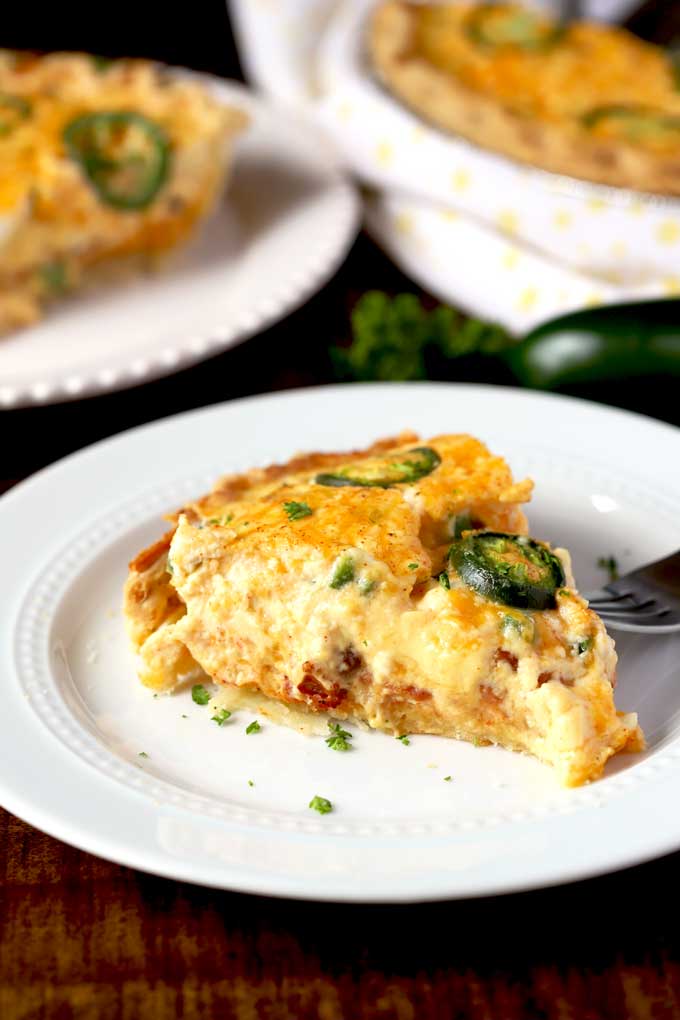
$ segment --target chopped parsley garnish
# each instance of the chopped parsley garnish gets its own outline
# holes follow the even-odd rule
[[[354,580],[355,574],[354,562],[350,555],[345,554],[337,560],[332,573],[329,585],[332,589],[339,589],[348,583]]]
[[[408,569],[411,571],[417,570],[419,566],[419,563],[418,563],[413,562],[408,564]]]
[[[441,587],[446,590],[450,590],[450,580],[447,571],[442,571],[438,577],[438,581]]]
[[[557,594],[564,597],[567,597],[571,595],[570,589],[562,588],[558,590]]]
[[[191,695],[193,702],[204,707],[210,700],[210,694],[202,684],[197,684],[192,687]]]
[[[362,595],[368,595],[375,589],[377,585],[377,581],[373,579],[360,578],[358,582],[358,586],[359,590]]]
[[[233,514],[229,514],[224,517],[211,517],[205,522],[209,525],[218,525],[225,526],[229,524],[233,519]]]
[[[401,742],[405,746],[410,746],[410,740],[408,734],[404,734],[396,737],[397,740]]]
[[[452,777],[453,776],[449,775],[445,777],[443,781],[448,782],[452,781]]]
[[[254,719],[246,728],[246,734],[258,733],[262,729],[258,721]]]
[[[144,751],[140,751],[138,754],[139,757],[148,758],[149,758],[149,755]]]
[[[608,572],[610,582],[617,580],[619,577],[619,569],[617,561],[612,555],[608,557],[600,557],[597,561],[597,566],[602,569]]]
[[[189,718],[189,716],[185,714],[183,714],[182,713],[181,718],[185,719]]]
[[[584,654],[592,647],[593,641],[593,637],[589,637],[577,642],[576,647],[577,653],[580,655]]]
[[[311,507],[305,502],[290,501],[283,504],[284,509],[290,521],[295,521],[312,515],[313,511]]]
[[[68,288],[68,279],[65,266],[63,262],[56,260],[43,264],[39,269],[39,273],[42,283],[49,292],[56,295],[64,293]]]
[[[328,725],[331,735],[324,740],[329,748],[336,751],[346,751],[350,750],[352,745],[348,742],[352,739],[352,734],[346,730],[342,729],[340,725],[336,723],[329,722]]]
[[[254,783],[250,778],[247,782],[248,782],[249,787],[254,787],[255,784]]]
[[[309,808],[317,811],[318,813],[323,814],[330,813],[333,809],[332,803],[326,798],[315,795],[308,804]]]
[[[226,721],[230,718],[232,713],[228,710],[221,708],[212,718],[211,716],[211,721],[215,721],[220,727],[224,725]]]

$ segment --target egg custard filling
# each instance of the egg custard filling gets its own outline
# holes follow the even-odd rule
[[[233,140],[246,125],[247,116],[216,101],[198,80],[180,77],[147,60],[104,60],[84,54],[54,53],[43,56],[0,49],[0,334],[36,321],[48,305],[78,287],[107,266],[147,269],[187,238],[198,223],[213,210],[229,168]]]
[[[529,537],[521,505],[530,498],[532,482],[514,481],[506,463],[470,435],[443,435],[424,442],[405,432],[356,453],[300,455],[287,463],[222,478],[210,493],[172,516],[173,529],[132,561],[125,591],[125,615],[143,683],[160,692],[207,679],[242,697],[265,698],[316,717],[358,721],[394,735],[428,733],[526,752],[553,766],[564,785],[576,785],[597,777],[612,754],[644,746],[636,715],[618,713],[614,703],[616,656],[612,639],[574,587],[568,552]]]

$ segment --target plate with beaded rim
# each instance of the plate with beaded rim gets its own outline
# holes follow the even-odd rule
[[[154,873],[210,886],[273,895],[353,902],[404,902],[502,893],[570,881],[627,866],[680,848],[680,819],[668,809],[680,779],[680,636],[615,635],[619,657],[618,706],[638,713],[649,744],[644,753],[617,756],[595,783],[571,790],[560,787],[551,770],[529,757],[432,736],[414,736],[407,745],[381,733],[354,728],[351,754],[330,754],[322,736],[309,736],[260,718],[260,732],[245,732],[255,714],[239,710],[226,726],[215,726],[210,707],[193,702],[190,691],[157,698],[138,682],[123,626],[121,594],[129,559],[162,533],[161,515],[204,491],[219,474],[286,459],[299,449],[345,449],[410,427],[424,435],[470,431],[507,459],[516,477],[529,474],[537,486],[528,511],[532,533],[570,548],[579,585],[584,591],[603,581],[597,558],[613,554],[624,571],[680,547],[680,484],[666,470],[680,455],[680,431],[650,419],[569,398],[498,387],[416,383],[324,387],[233,401],[135,429],[68,457],[11,490],[0,501],[5,583],[0,622],[4,712],[0,716],[4,767],[0,781],[0,803],[38,828],[97,855]],[[321,815],[307,806],[317,794],[333,803],[333,811]]]
[[[189,366],[245,340],[293,311],[324,285],[342,262],[359,228],[360,208],[357,192],[344,173],[332,145],[325,144],[318,131],[295,114],[258,97],[244,86],[208,75],[169,68],[169,73],[198,80],[217,99],[246,112],[251,122],[235,143],[234,164],[225,193],[215,211],[186,246],[169,255],[160,271],[89,284],[48,308],[44,320],[0,339],[0,409],[66,401],[138,385]]]

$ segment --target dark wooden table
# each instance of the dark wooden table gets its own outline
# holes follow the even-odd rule
[[[614,875],[562,888],[478,901],[392,907],[317,905],[220,892],[151,877],[72,849],[3,812],[0,816],[0,1020],[39,1018],[98,1020],[158,1020],[163,1017],[322,1020],[360,1017],[401,1020],[476,1018],[483,1020],[653,1020],[680,1017],[680,936],[677,916],[679,854]],[[182,410],[251,393],[332,380],[327,345],[348,335],[348,314],[357,296],[366,289],[415,290],[365,236],[361,237],[335,279],[299,312],[241,347],[177,375],[125,393],[48,408],[5,412],[0,418],[2,441],[1,489],[55,459],[111,433]],[[3,10],[4,44],[15,47],[82,48],[112,55],[134,52],[238,77],[238,65],[223,6],[217,0],[175,10],[169,5],[122,2],[110,8],[51,5],[40,11]],[[583,392],[582,394],[679,422],[676,390],[667,380]],[[464,378],[489,379],[489,367],[472,361],[455,367]]]

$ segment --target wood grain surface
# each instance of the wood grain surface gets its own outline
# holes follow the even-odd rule
[[[575,886],[478,901],[390,907],[309,904],[215,891],[145,875],[73,849],[0,811],[0,1020],[218,1020],[308,1020],[374,1020],[667,1020],[680,1016],[680,929],[678,905],[680,854]],[[61,456],[117,431],[185,409],[257,392],[332,380],[328,346],[349,336],[349,312],[358,295],[367,289],[416,290],[363,236],[333,282],[294,315],[243,346],[172,377],[123,393],[51,408],[1,413],[0,491]],[[139,53],[235,76],[240,73],[222,2],[193,2],[189,18],[184,7],[122,0],[112,8],[64,4],[3,8],[4,44],[18,47],[79,48],[110,54]],[[641,385],[615,386],[579,393],[678,422],[677,385],[665,379]],[[458,378],[509,382],[492,364],[471,360],[454,368]]]

